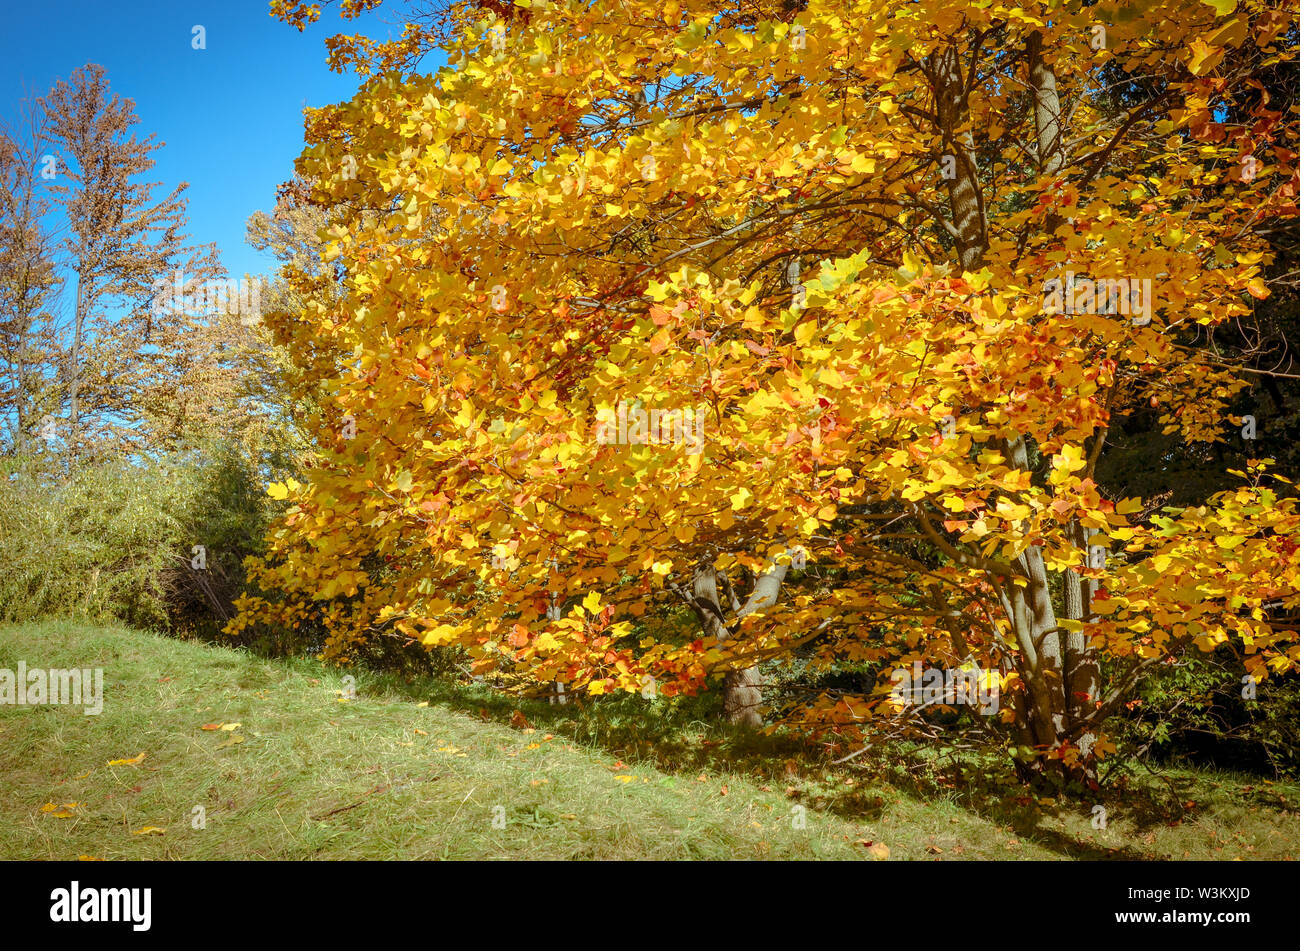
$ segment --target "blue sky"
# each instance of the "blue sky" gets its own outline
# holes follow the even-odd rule
[[[190,235],[195,242],[215,242],[232,276],[270,271],[275,262],[244,244],[245,221],[253,211],[273,207],[276,185],[292,176],[292,162],[302,149],[302,108],[350,99],[359,84],[355,75],[330,73],[325,64],[324,38],[338,32],[363,32],[376,37],[386,36],[395,15],[382,10],[359,21],[341,22],[330,8],[302,33],[270,17],[268,0],[45,0],[31,3],[6,0],[0,24],[0,116],[12,120],[23,94],[43,95],[55,80],[92,61],[105,67],[112,92],[134,100],[141,121],[135,133],[165,142],[150,180],[165,183],[154,194],[164,194],[181,181],[189,182]],[[193,25],[206,27],[206,50],[192,50]]]

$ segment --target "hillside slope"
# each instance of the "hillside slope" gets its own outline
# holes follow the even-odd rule
[[[0,859],[209,859],[463,859],[990,858],[1147,857],[1282,858],[1295,854],[1300,824],[1280,786],[1269,790],[1268,809],[1245,793],[1209,816],[1168,827],[1091,829],[1085,815],[1035,815],[1016,825],[953,799],[926,800],[877,782],[856,814],[811,791],[806,778],[783,780],[719,768],[662,769],[645,760],[624,764],[613,751],[567,738],[560,720],[546,726],[545,711],[528,713],[538,725],[458,711],[444,699],[425,704],[358,673],[357,699],[342,700],[343,672],[308,661],[272,662],[241,652],[134,631],[59,621],[0,630],[0,667],[103,667],[104,707],[97,717],[68,706],[0,706]],[[868,788],[848,774],[819,773],[818,782],[867,794]]]

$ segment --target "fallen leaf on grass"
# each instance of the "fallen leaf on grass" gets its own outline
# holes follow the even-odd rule
[[[512,715],[509,723],[516,728],[524,728],[533,729],[532,725],[520,710],[516,710]]]
[[[414,732],[416,735],[427,736],[428,734],[427,732],[418,728],[414,728]]]
[[[105,861],[101,858],[95,857],[83,854],[78,855],[78,861]]]
[[[890,849],[884,843],[867,843],[868,849],[868,853],[877,861],[887,860],[890,856]]]
[[[74,817],[74,810],[80,807],[83,803],[75,802],[65,803],[61,806],[52,802],[48,802],[39,809],[43,813],[48,814],[56,818],[69,818]]]
[[[216,749],[220,750],[244,742],[244,737],[239,735],[234,735],[227,740],[217,745]]]
[[[211,723],[202,725],[200,730],[209,731],[215,731],[219,730],[226,731],[232,731],[239,728],[241,724],[237,722],[233,723]]]
[[[112,760],[106,764],[110,766],[137,765],[147,757],[147,752],[142,752],[136,756],[137,757]]]
[[[132,835],[164,835],[166,831],[164,828],[153,826],[147,826],[133,832]]]
[[[636,777],[629,775],[620,775],[614,777],[615,780],[620,782],[627,783],[634,781]]]

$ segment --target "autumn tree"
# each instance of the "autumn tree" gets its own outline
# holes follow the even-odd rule
[[[827,691],[784,719],[851,737],[900,712],[894,674],[915,664],[966,670],[1005,701],[998,713],[1023,768],[1092,777],[1095,759],[1111,750],[1103,724],[1145,674],[1184,648],[1234,644],[1255,682],[1294,669],[1300,646],[1276,613],[1300,607],[1295,554],[1300,528],[1291,481],[1256,459],[1204,505],[1168,508],[1098,482],[1113,419],[1137,404],[1159,408],[1161,426],[1187,443],[1251,439],[1251,423],[1230,412],[1243,374],[1206,348],[1204,331],[1240,319],[1269,294],[1270,230],[1296,216],[1295,111],[1267,96],[1257,76],[1295,58],[1298,33],[1289,7],[1257,0],[988,3],[581,3],[459,5],[446,68],[431,76],[407,66],[420,39],[346,46],[346,61],[375,72],[352,102],[312,113],[299,173],[316,181],[315,201],[340,210],[322,258],[346,274],[342,299],[301,278],[302,310],[271,323],[304,369],[303,387],[330,394],[315,427],[321,462],[306,479],[271,488],[291,504],[254,576],[271,597],[247,596],[235,626],[324,622],[332,656],[381,633],[467,647],[483,669],[503,667],[586,691],[694,692],[722,675],[733,719],[758,720],[758,662],[805,652],[811,671],[854,665],[879,677],[867,696]]]
[[[6,448],[19,457],[30,451],[32,440],[49,429],[42,424],[57,394],[55,384],[59,351],[53,307],[60,288],[54,244],[47,220],[49,206],[38,181],[44,134],[41,113],[29,110],[14,129],[0,130],[0,412],[6,424]]]
[[[157,281],[181,272],[182,295],[222,275],[214,248],[187,246],[184,183],[159,200],[153,194],[158,184],[141,180],[156,164],[151,156],[161,145],[151,136],[141,140],[131,130],[139,121],[132,102],[111,93],[102,67],[92,64],[77,70],[68,81],[59,80],[37,104],[46,117],[51,154],[42,162],[50,178],[49,191],[65,222],[63,251],[74,294],[62,376],[67,400],[67,444],[74,459],[86,441],[117,445],[130,436],[132,411],[156,403],[156,389],[147,373],[176,365],[171,360],[140,361],[152,343],[164,352],[191,329],[166,317],[207,317],[172,305],[159,309]],[[88,438],[85,416],[95,418],[94,432]],[[139,394],[136,383],[154,392]]]

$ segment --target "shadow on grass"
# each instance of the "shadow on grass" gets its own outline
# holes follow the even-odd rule
[[[1130,860],[1151,857],[1139,850],[1088,844],[1062,831],[1043,826],[1043,819],[1067,807],[1044,810],[1020,783],[1001,752],[986,749],[976,756],[934,755],[933,749],[893,747],[866,755],[845,766],[835,766],[829,747],[785,731],[765,734],[724,722],[718,695],[648,700],[635,695],[572,699],[562,705],[444,679],[369,672],[359,678],[358,689],[439,704],[468,715],[509,725],[521,713],[531,726],[601,750],[630,764],[645,763],[671,775],[693,776],[703,770],[744,774],[797,802],[852,821],[875,822],[883,818],[888,802],[901,794],[921,803],[944,799],[972,814],[1070,858]],[[1152,797],[1148,825],[1167,821]]]
[[[1122,775],[1099,793],[1047,798],[1036,796],[1016,777],[1004,750],[993,745],[963,750],[932,744],[894,744],[870,751],[845,765],[834,765],[834,758],[849,752],[784,730],[766,734],[725,723],[717,693],[670,699],[625,695],[591,698],[572,695],[566,704],[501,692],[488,686],[456,680],[453,674],[398,673],[353,667],[359,693],[428,702],[487,721],[518,726],[520,714],[535,728],[602,751],[631,765],[644,762],[667,774],[692,777],[704,770],[742,774],[785,794],[791,801],[853,821],[874,822],[885,816],[887,803],[902,796],[921,806],[940,800],[1062,856],[1087,860],[1151,860],[1152,852],[1129,846],[1113,847],[1045,824],[1046,820],[1076,816],[1086,824],[1098,803],[1123,816],[1138,834],[1180,822],[1190,813],[1184,805],[1197,781],[1185,774]],[[313,660],[278,657],[273,660],[305,675],[321,669]],[[259,677],[243,674],[240,686],[261,686]],[[1289,806],[1271,799],[1261,803],[1290,812]]]

